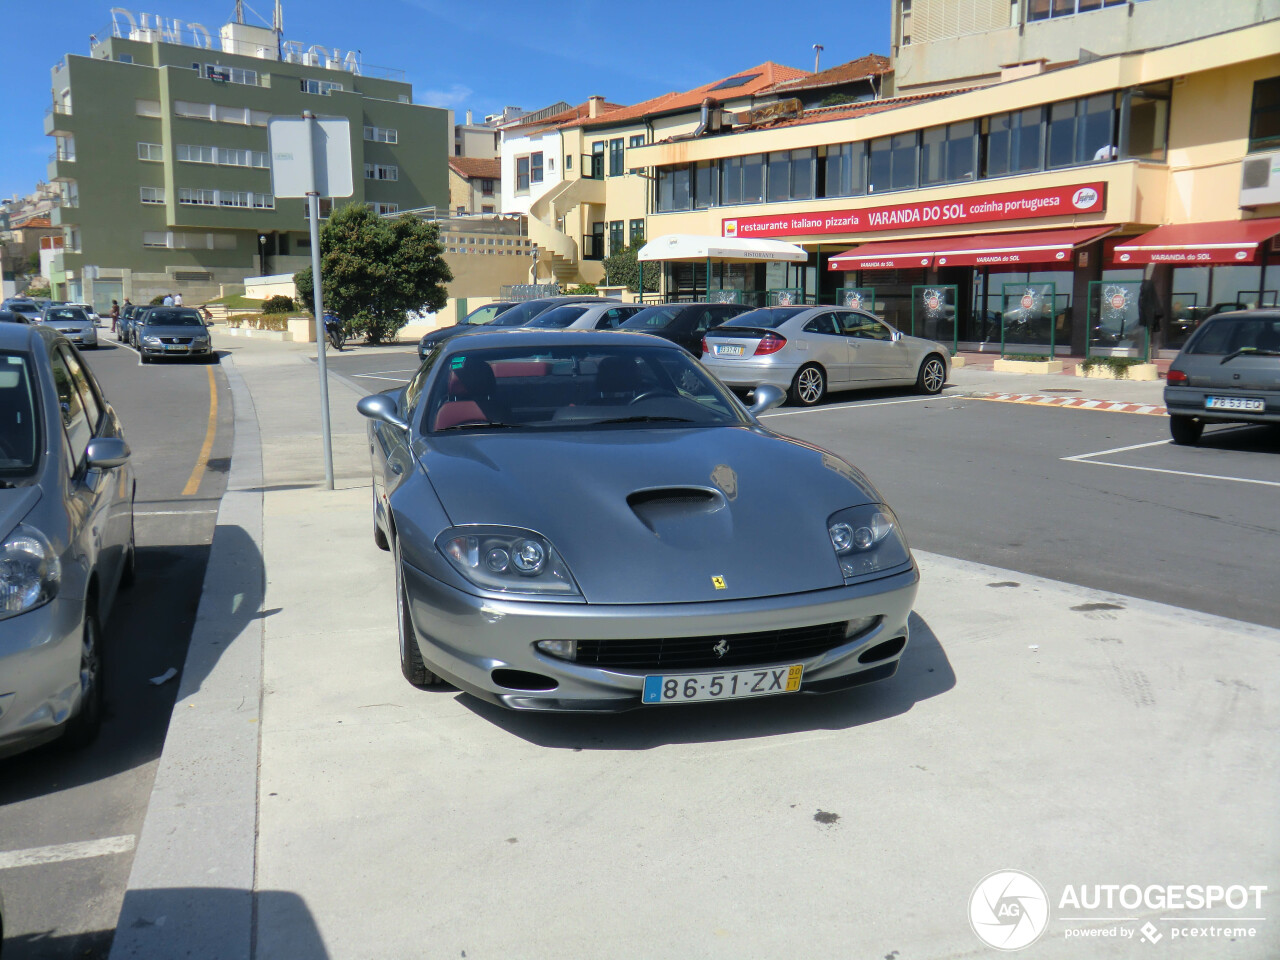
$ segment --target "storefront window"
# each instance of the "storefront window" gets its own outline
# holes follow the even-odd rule
[[[1124,125],[1127,157],[1161,162],[1165,160],[1166,153],[1171,85],[1167,82],[1144,88],[1134,88],[1126,93]]]
[[[1114,159],[1117,155],[1113,132],[1115,113],[1114,105],[1115,95],[1108,93],[1077,100],[1054,103],[1049,108],[1048,150],[1049,168]]]
[[[835,197],[860,195],[866,192],[866,177],[865,144],[860,142],[828,146],[824,163],[825,167],[825,182],[822,196]]]
[[[1164,340],[1164,347],[1171,349],[1180,349],[1188,337],[1210,311],[1210,286],[1212,267],[1174,267],[1173,272],[1168,326]]]
[[[917,166],[916,149],[918,133],[912,132],[871,140],[870,145],[870,172],[868,192],[874,193],[913,188],[917,185]]]
[[[771,202],[783,201],[789,199],[790,191],[790,154],[786,151],[775,151],[768,154],[768,186],[767,199]]]
[[[923,130],[921,134],[921,185],[962,181],[974,178],[974,121],[970,120]]]
[[[686,210],[691,209],[691,169],[687,167],[662,168],[658,169],[657,198],[657,208],[659,212]]]
[[[701,161],[696,165],[693,189],[693,204],[695,208],[701,209],[713,206],[716,193],[714,186],[714,177],[716,170],[713,161]]]
[[[791,180],[790,197],[795,200],[810,199],[814,198],[814,180],[816,161],[816,149],[811,148],[791,151]]]
[[[1042,167],[1042,152],[1044,108],[1036,107],[992,116],[984,120],[984,156],[983,177],[993,177],[1038,170]]]
[[[1255,82],[1253,92],[1248,149],[1250,152],[1280,148],[1280,76]]]
[[[759,203],[764,201],[764,168],[765,158],[763,154],[754,154],[742,158],[742,180],[741,203]]]

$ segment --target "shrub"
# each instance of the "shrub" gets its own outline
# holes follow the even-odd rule
[[[1128,368],[1144,363],[1144,359],[1132,357],[1093,357],[1082,361],[1081,365],[1086,372],[1095,367],[1106,367],[1112,370],[1114,376],[1118,379],[1128,379]]]
[[[598,292],[596,285],[589,283],[582,283],[566,290],[564,294],[571,295],[596,295]]]
[[[156,306],[163,305],[165,295],[158,295],[149,300],[149,305]]]
[[[265,314],[271,314],[288,313],[297,309],[293,298],[283,295],[276,295],[267,299],[262,306],[262,312]]]
[[[1017,353],[1007,353],[1002,356],[1002,359],[1006,360],[1024,362],[1045,362],[1051,359],[1049,356]]]

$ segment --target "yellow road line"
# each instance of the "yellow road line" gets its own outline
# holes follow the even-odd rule
[[[216,427],[218,407],[216,384],[212,365],[205,367],[208,376],[210,395],[210,408],[206,435],[192,472],[182,492],[183,497],[196,494],[198,490],[208,463],[216,432]]]

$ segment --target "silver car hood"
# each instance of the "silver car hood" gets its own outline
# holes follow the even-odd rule
[[[9,535],[16,526],[20,522],[29,514],[41,497],[40,486],[32,484],[11,488],[0,488],[0,542]]]
[[[843,582],[825,524],[834,511],[880,499],[871,484],[846,462],[818,448],[742,426],[703,429],[625,429],[587,432],[480,434],[433,438],[419,459],[453,524],[506,524],[529,528],[547,537],[565,559],[588,602],[616,604],[724,600],[797,593],[838,586]],[[712,578],[724,578],[720,589]]]
[[[208,327],[189,325],[162,325],[148,324],[138,327],[140,336],[183,337],[201,337],[208,336]]]

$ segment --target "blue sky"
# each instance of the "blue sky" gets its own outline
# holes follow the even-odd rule
[[[812,70],[814,43],[823,43],[822,66],[831,66],[871,52],[888,53],[889,0],[850,0],[837,4],[795,0],[791,2],[652,0],[634,5],[592,0],[538,3],[499,0],[284,0],[285,39],[361,51],[365,64],[404,69],[417,101],[484,115],[513,104],[531,110],[561,100],[577,104],[595,93],[628,105],[672,90],[685,90],[767,60]],[[87,54],[90,33],[105,34],[112,6],[205,24],[213,32],[233,15],[234,0],[15,0],[4,3],[7,54],[0,63],[0,122],[6,148],[0,151],[0,198],[30,192],[45,172],[53,138],[43,136],[43,115],[49,103],[49,71],[66,53]],[[274,0],[249,0],[246,5],[270,20]]]

